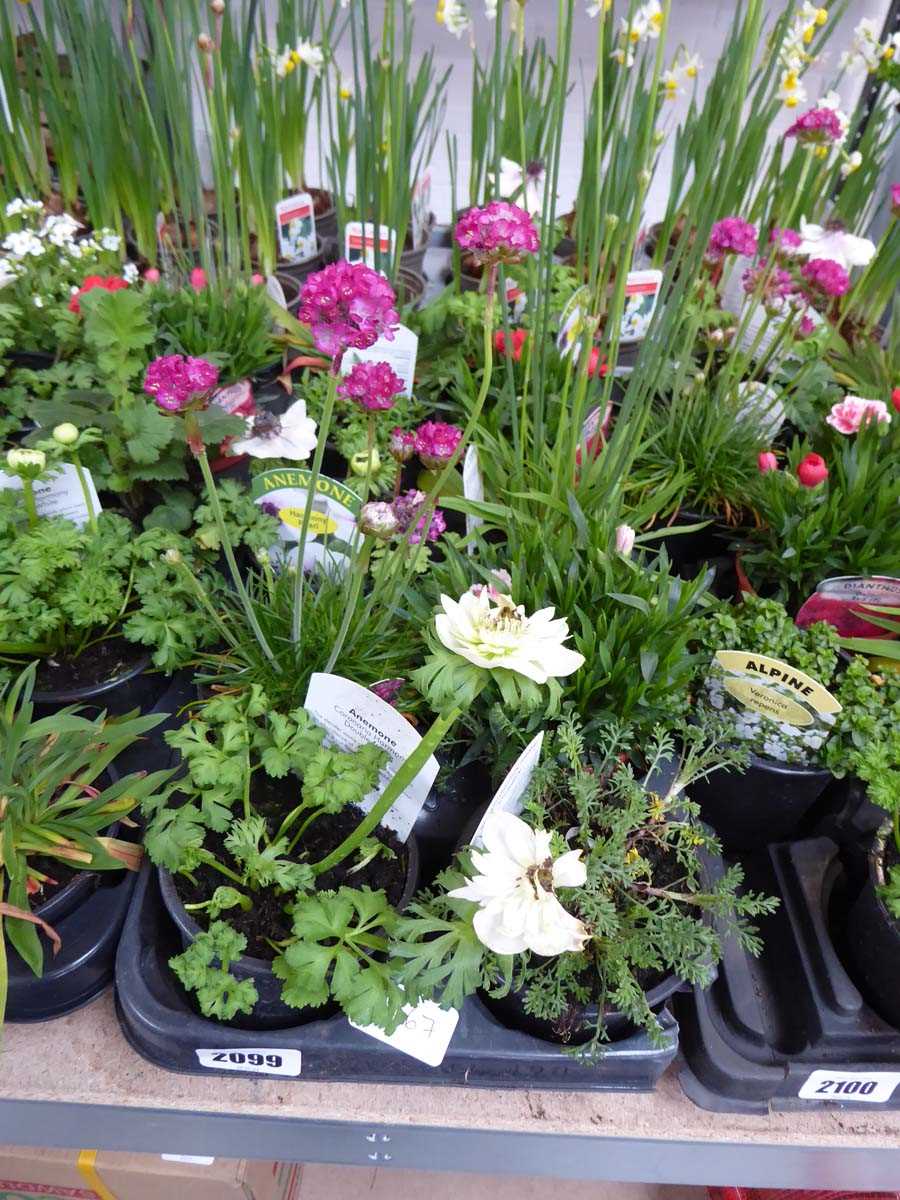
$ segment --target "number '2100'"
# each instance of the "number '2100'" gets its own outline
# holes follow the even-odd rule
[[[827,1079],[822,1081],[816,1089],[816,1094],[871,1095],[878,1085],[876,1081],[844,1080],[831,1080]]]

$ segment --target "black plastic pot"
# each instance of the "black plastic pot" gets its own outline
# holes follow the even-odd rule
[[[330,239],[336,239],[338,231],[337,214],[331,195],[327,190],[315,187],[308,187],[308,191],[313,198],[314,202],[323,198],[327,199],[328,207],[315,214],[316,233],[323,238]]]
[[[426,280],[422,273],[401,267],[397,277],[395,286],[398,293],[398,297],[403,304],[412,304],[416,307],[420,305],[426,286]]]
[[[430,222],[424,230],[420,245],[416,247],[405,248],[401,253],[400,264],[401,268],[422,275],[424,274],[424,258],[429,245],[430,237],[430,230],[433,224],[433,214]]]
[[[861,891],[847,914],[846,947],[856,982],[882,1018],[900,1030],[900,924],[890,915],[877,889],[885,884],[884,847],[892,832],[889,827],[884,830],[868,856],[868,869]]]
[[[490,779],[487,770],[479,762],[472,762],[451,772],[433,786],[414,825],[414,835],[418,844],[423,882],[427,885],[448,862],[466,830],[474,832],[479,816],[484,810],[491,796]]]
[[[258,999],[250,1016],[239,1016],[230,1024],[237,1028],[252,1030],[284,1029],[327,1018],[340,1010],[334,1001],[321,1007],[300,1009],[288,1005],[281,999],[282,981],[273,974],[271,962],[246,955],[231,965],[230,971],[239,980],[252,979],[256,987]],[[176,927],[184,950],[190,945],[201,931],[201,927],[185,909],[178,895],[172,874],[159,868],[159,888],[167,913]],[[418,851],[414,834],[407,843],[407,871],[405,887],[396,908],[401,911],[409,904],[418,885],[419,869]]]
[[[32,697],[37,717],[49,715],[68,705],[81,705],[98,711],[105,710],[112,715],[119,715],[138,708],[145,712],[154,708],[169,686],[169,676],[151,671],[152,656],[145,652],[130,666],[111,679],[80,688],[53,690],[35,689]]]
[[[800,835],[805,821],[833,778],[826,769],[787,765],[752,755],[746,771],[722,769],[691,786],[691,798],[700,805],[703,820],[711,824],[727,849],[753,850]]]
[[[307,276],[322,269],[325,264],[331,244],[330,240],[317,233],[317,252],[315,256],[301,263],[295,263],[284,261],[279,261],[276,274],[287,292],[284,277],[289,278],[301,286]],[[289,311],[295,310],[289,306]]]
[[[282,287],[285,298],[287,311],[295,317],[300,304],[301,284],[297,276],[284,267],[277,270],[275,275]]]
[[[12,350],[8,356],[9,365],[14,368],[21,368],[36,371],[40,371],[48,369],[54,365],[54,355],[43,351]]]

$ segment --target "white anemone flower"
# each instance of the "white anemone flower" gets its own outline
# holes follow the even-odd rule
[[[515,201],[533,215],[542,212],[546,183],[546,173],[543,163],[537,161],[529,162],[523,167],[510,158],[500,157],[499,193],[502,198],[509,199],[515,197]],[[488,178],[492,185],[494,178],[493,173],[489,173]]]
[[[247,431],[245,436],[234,441],[231,450],[234,455],[247,454],[257,458],[303,460],[309,457],[317,444],[316,423],[306,415],[305,400],[297,400],[281,417],[269,412],[262,412],[247,421]]]
[[[583,887],[588,875],[579,850],[569,851],[554,859],[551,850],[551,834],[547,831],[531,829],[522,819],[508,812],[497,812],[487,819],[483,833],[484,852],[472,850],[471,858],[478,874],[467,884],[448,893],[450,897],[474,901],[480,906],[472,922],[477,936],[487,948],[499,954],[515,954],[528,950],[544,956],[580,951],[589,935],[584,923],[566,911],[555,895],[555,887]]]
[[[800,225],[801,243],[795,251],[799,255],[817,259],[831,259],[848,271],[855,266],[867,266],[874,256],[876,251],[875,244],[869,239],[856,236],[838,228],[829,228],[807,222],[801,217]]]
[[[545,684],[550,678],[568,676],[584,665],[584,656],[562,644],[570,636],[567,621],[561,618],[555,619],[553,607],[542,609],[529,616],[506,595],[489,586],[477,595],[468,590],[458,602],[445,595],[440,596],[443,612],[434,619],[437,636],[445,647],[479,667],[488,669],[503,668],[522,675],[538,684]]]

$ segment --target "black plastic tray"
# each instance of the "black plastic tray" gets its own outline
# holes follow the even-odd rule
[[[651,1091],[677,1051],[678,1027],[668,1010],[660,1013],[667,1045],[657,1050],[642,1032],[610,1045],[598,1065],[585,1066],[557,1046],[500,1025],[474,997],[466,1001],[444,1061],[439,1067],[430,1067],[356,1030],[341,1015],[284,1030],[257,1032],[232,1028],[199,1016],[166,963],[181,947],[161,900],[155,872],[145,867],[140,876],[120,944],[116,967],[117,1009],[125,1036],[140,1054],[160,1067],[182,1073],[213,1075],[217,1069],[200,1067],[197,1049],[232,1050],[259,1047],[301,1051],[301,1080],[460,1085],[488,1087],[632,1091]]]
[[[754,856],[742,856],[749,886],[781,896],[779,911],[759,924],[766,944],[760,959],[751,958],[730,938],[713,987],[676,997],[674,1008],[679,1020],[684,1067],[680,1077],[685,1093],[696,1103],[707,1110],[764,1114],[770,1111],[861,1107],[860,1099],[801,1099],[798,1092],[814,1070],[900,1072],[900,1032],[883,1021],[867,1004],[842,963],[839,943],[842,916],[856,886],[833,840],[822,837],[793,843],[776,844]],[[873,1107],[900,1109],[899,1086],[889,1100]]]

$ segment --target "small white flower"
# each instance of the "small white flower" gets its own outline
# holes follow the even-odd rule
[[[139,273],[137,265],[132,262],[127,262],[123,265],[122,272],[122,276],[129,284],[133,284],[137,280]]]
[[[121,239],[119,235],[112,231],[108,230],[103,230],[100,234],[100,240],[99,244],[102,249],[113,252],[118,251],[121,245]]]
[[[293,68],[292,54],[290,48],[285,48],[280,54],[275,57],[275,65],[276,75],[280,78],[284,79]]]
[[[41,236],[46,237],[54,246],[63,247],[73,242],[81,224],[68,214],[48,216],[41,230]]]
[[[636,531],[630,526],[626,524],[621,524],[616,527],[615,536],[616,548],[618,552],[626,556],[630,555],[633,549],[635,543]]]
[[[807,100],[807,93],[803,84],[799,78],[798,69],[790,68],[783,73],[777,97],[788,107],[793,108]]]
[[[839,65],[842,70],[857,71],[861,69],[871,72],[877,71],[883,51],[879,43],[879,28],[873,18],[863,18],[855,28],[850,49],[842,54]]]
[[[630,69],[634,65],[635,57],[631,49],[627,49],[620,47],[611,52],[611,57],[620,65]]]
[[[324,64],[324,54],[321,48],[310,41],[302,39],[297,42],[294,52],[295,59],[307,66],[315,74],[319,74]]]
[[[532,829],[518,816],[500,811],[488,818],[483,834],[484,852],[473,850],[471,857],[478,874],[467,884],[448,893],[451,897],[476,902],[480,907],[473,920],[474,930],[484,945],[497,954],[516,954],[527,950],[547,956],[580,951],[589,935],[583,923],[565,910],[555,895],[555,887],[582,887],[588,877],[579,849],[552,859],[550,832]]]
[[[39,295],[35,295],[33,298],[33,302],[34,306],[40,309],[44,307],[44,302],[43,298]]]
[[[41,213],[43,210],[43,205],[41,201],[33,198],[21,197],[17,197],[7,203],[4,214],[8,217],[19,215]]]
[[[866,266],[874,256],[876,251],[875,245],[871,240],[853,235],[840,229],[833,229],[810,223],[801,217],[800,224],[801,244],[795,249],[798,255],[819,259],[829,259],[836,262],[848,271],[855,266]]]
[[[841,127],[841,138],[838,144],[846,138],[850,123],[850,118],[841,108],[841,99],[837,92],[831,90],[825,96],[819,99],[818,106],[832,110],[838,119]]]
[[[555,618],[552,606],[527,617],[522,606],[516,606],[509,596],[488,587],[476,597],[471,591],[464,593],[457,603],[445,595],[441,596],[442,613],[435,618],[437,637],[446,648],[478,666],[487,669],[503,668],[522,675],[538,684],[545,684],[550,678],[568,676],[583,666],[584,656],[563,644],[570,635],[566,619]]]
[[[465,4],[460,0],[439,0],[436,16],[438,23],[443,24],[447,31],[458,38],[471,26],[471,20]]]
[[[316,423],[307,416],[305,401],[301,399],[295,402],[280,418],[269,412],[263,412],[247,420],[245,437],[233,441],[232,452],[236,455],[245,454],[264,459],[284,458],[294,460],[306,460],[317,444]]]
[[[640,14],[646,27],[647,35],[650,39],[659,39],[663,24],[663,12],[659,0],[650,0],[640,9]]]
[[[492,21],[496,19],[498,3],[498,0],[485,0],[484,6],[485,16],[488,20]]]
[[[861,167],[863,161],[863,157],[860,151],[852,151],[841,165],[840,173],[843,179],[847,178]]]

